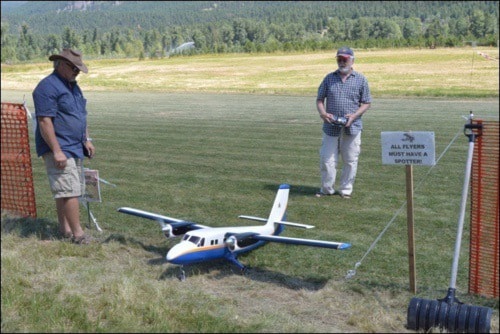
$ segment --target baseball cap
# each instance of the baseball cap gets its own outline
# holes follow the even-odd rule
[[[336,56],[339,57],[354,57],[354,52],[348,47],[340,47],[342,48],[338,49]]]

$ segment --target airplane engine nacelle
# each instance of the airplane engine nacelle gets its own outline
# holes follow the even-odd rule
[[[254,239],[251,237],[257,233],[249,232],[251,233],[245,233],[234,235],[230,235],[226,238],[225,243],[226,247],[232,252],[236,252],[237,251],[245,248],[254,244],[260,240]]]
[[[163,227],[162,230],[163,233],[166,238],[174,238],[175,236],[173,232],[172,231],[172,227],[171,225],[167,225]]]
[[[186,233],[192,230],[193,230],[191,223],[185,223],[187,224],[183,224],[176,226],[172,226],[171,224],[167,224],[162,228],[163,234],[164,234],[166,238],[172,238],[177,237]]]

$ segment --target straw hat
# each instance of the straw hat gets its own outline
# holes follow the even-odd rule
[[[84,73],[88,73],[88,70],[85,64],[83,63],[82,58],[82,53],[78,51],[70,49],[63,49],[63,51],[58,55],[51,55],[49,58],[50,62],[59,59],[64,59],[70,62]]]

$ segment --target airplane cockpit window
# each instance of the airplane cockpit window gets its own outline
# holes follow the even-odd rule
[[[199,247],[203,247],[205,242],[205,238],[202,238],[199,244],[198,245]]]
[[[195,236],[191,236],[188,241],[193,243],[193,244],[197,245],[197,244],[200,239],[199,237]]]
[[[189,234],[185,234],[182,239],[184,241],[189,239],[190,235]]]

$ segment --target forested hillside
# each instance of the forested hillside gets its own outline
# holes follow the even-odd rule
[[[492,1],[142,1],[2,1],[1,38],[1,63],[37,60],[57,52],[63,47],[73,47],[81,50],[89,57],[127,57],[150,58],[171,56],[177,53],[205,53],[298,51],[329,50],[345,44],[357,48],[418,47],[449,47],[475,44],[480,45],[498,45],[498,1]]]

